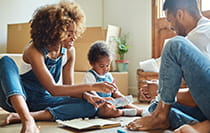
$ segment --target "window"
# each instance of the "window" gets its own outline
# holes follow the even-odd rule
[[[160,18],[165,17],[164,11],[162,11],[162,7],[165,0],[158,0],[154,1],[156,2],[158,12],[157,10],[157,18]],[[210,0],[198,0],[201,6],[200,6],[202,11],[210,10],[210,5],[209,7],[210,3]]]
[[[165,39],[170,38],[176,35],[175,34],[175,33],[170,30],[168,22],[165,20],[165,16],[163,10],[162,12],[162,7],[165,0],[152,0],[152,56],[153,58],[157,58],[160,57],[164,42]],[[200,9],[201,9],[204,16],[210,19],[210,0],[198,0]]]
[[[162,9],[163,4],[165,0],[156,0],[156,2],[158,10],[159,10],[157,15],[159,15],[156,17],[160,18],[165,17],[164,11]]]
[[[202,11],[210,10],[210,5],[209,7],[210,3],[210,0],[200,0],[201,2],[201,7]]]

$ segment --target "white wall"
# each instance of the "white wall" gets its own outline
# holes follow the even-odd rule
[[[152,42],[151,21],[152,23],[151,16],[151,0],[104,0],[104,25],[110,24],[119,25],[122,29],[122,33],[126,33],[128,32],[130,33],[129,42],[128,41],[129,47],[129,51],[126,57],[129,61],[129,88],[131,93],[136,95],[135,91],[137,90],[136,71],[139,66],[138,67],[138,62],[146,59],[151,58],[151,52],[152,48],[151,47]]]
[[[103,24],[103,0],[75,0],[82,8],[84,11],[86,15],[86,26],[90,27],[95,26],[102,26]]]
[[[22,23],[28,22],[31,18],[34,11],[36,9],[42,5],[54,3],[58,2],[60,0],[0,0],[0,38],[0,53],[2,53],[6,51],[7,30],[7,24]]]
[[[137,90],[136,71],[138,67],[138,62],[146,59],[151,58],[151,43],[152,39],[151,34],[152,36],[151,29],[151,0],[74,0],[79,3],[84,10],[87,18],[86,25],[89,26],[101,26],[105,27],[109,24],[119,25],[122,29],[122,32],[125,33],[130,32],[129,46],[130,44],[128,55],[127,53],[126,57],[129,61],[129,88],[131,93],[136,95],[135,91]],[[41,5],[47,4],[54,3],[58,2],[60,0],[0,0],[0,19],[1,17],[0,24],[0,54],[6,51],[7,28],[7,24],[28,22],[30,20],[33,13],[35,9]]]

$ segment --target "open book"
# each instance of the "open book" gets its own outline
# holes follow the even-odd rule
[[[68,120],[64,121],[60,120],[56,120],[56,122],[64,126],[70,127],[75,129],[82,130],[93,129],[108,128],[114,127],[121,126],[120,122],[108,120],[106,119],[97,118],[93,119],[83,119],[79,118],[79,119]]]

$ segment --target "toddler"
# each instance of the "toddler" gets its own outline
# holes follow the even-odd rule
[[[103,82],[107,82],[115,84],[115,81],[113,77],[109,71],[110,71],[110,67],[112,60],[112,52],[108,44],[107,44],[103,41],[95,41],[97,42],[93,43],[89,50],[88,57],[89,62],[92,67],[86,74],[84,78],[84,82],[87,83]],[[124,95],[118,90],[114,91],[116,92],[110,93],[104,93],[91,91],[87,92],[85,92],[85,94],[92,95],[99,97],[103,97],[106,101],[107,99],[106,103],[105,101],[102,106],[99,107],[97,114],[100,117],[109,117],[128,116],[132,116],[141,115],[142,110],[131,104],[121,107],[114,107],[111,103],[107,102],[108,100],[115,100],[111,98],[115,98],[124,97]]]

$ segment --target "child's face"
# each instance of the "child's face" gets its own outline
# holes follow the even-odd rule
[[[64,46],[62,46],[68,49],[74,46],[73,45],[73,44],[76,39],[76,24],[72,24],[69,28],[68,32],[68,36],[64,41]]]
[[[91,64],[92,67],[94,71],[98,73],[99,75],[103,75],[107,73],[108,71],[109,73],[111,62],[110,58],[107,56],[103,57],[102,57],[96,62]]]

